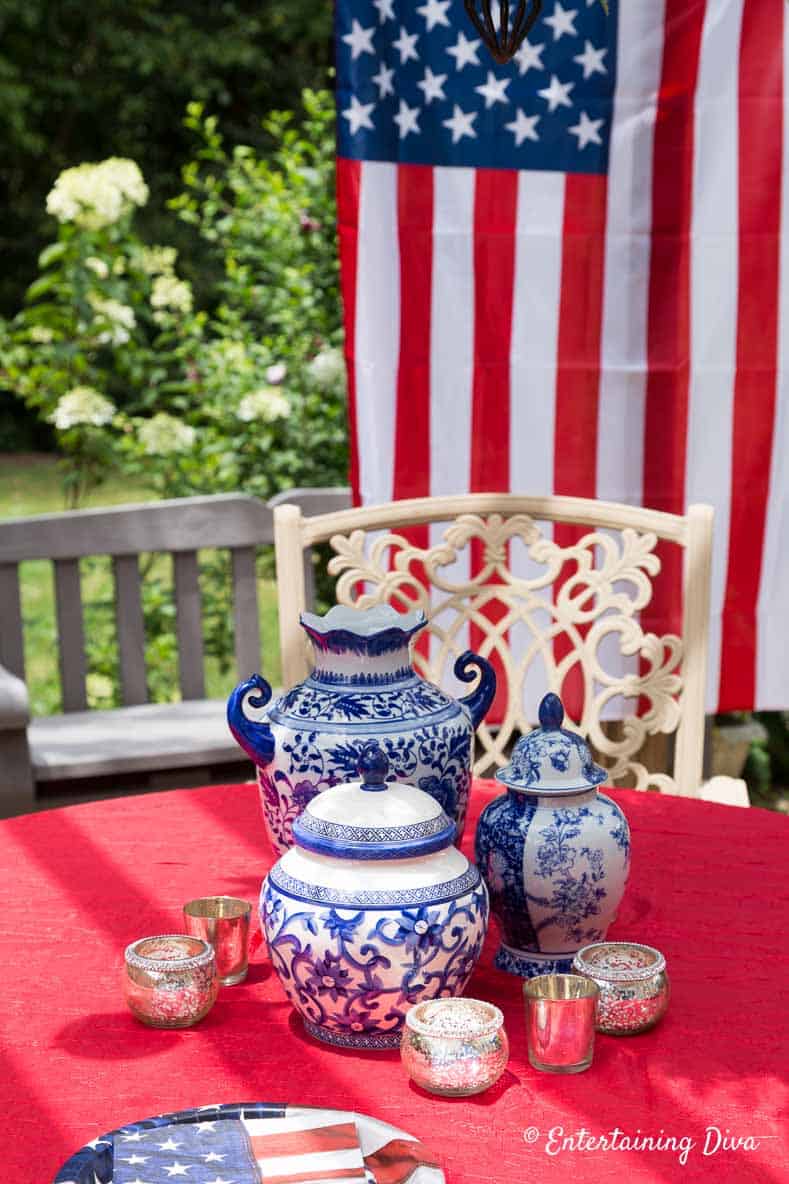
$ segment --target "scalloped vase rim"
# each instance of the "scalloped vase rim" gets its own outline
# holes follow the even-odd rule
[[[337,632],[349,633],[362,638],[370,638],[395,629],[409,636],[427,624],[426,614],[420,609],[403,614],[387,604],[362,609],[343,605],[335,605],[323,615],[307,612],[300,613],[300,624],[310,632],[324,637]]]

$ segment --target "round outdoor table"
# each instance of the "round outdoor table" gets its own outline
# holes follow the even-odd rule
[[[284,996],[257,935],[249,977],[243,985],[222,989],[214,1009],[198,1027],[183,1031],[151,1030],[133,1020],[120,994],[123,949],[136,936],[181,930],[181,904],[198,895],[226,893],[254,900],[271,859],[253,784],[113,799],[14,819],[0,824],[0,903],[2,1160],[8,1184],[49,1184],[65,1157],[105,1131],[160,1113],[217,1102],[281,1101],[364,1111],[420,1137],[437,1155],[450,1183],[710,1180],[772,1184],[789,1180],[787,1013],[789,998],[788,819],[775,814],[630,791],[615,792],[634,832],[631,879],[611,937],[640,940],[664,950],[672,982],[672,1001],[666,1019],[650,1033],[628,1038],[598,1036],[592,1069],[574,1077],[537,1073],[527,1062],[520,980],[493,969],[495,926],[468,992],[502,1007],[511,1042],[510,1067],[495,1088],[473,1099],[441,1100],[410,1086],[395,1052],[361,1054],[328,1048],[307,1038]],[[466,839],[467,851],[479,811],[496,790],[491,783],[476,783]]]

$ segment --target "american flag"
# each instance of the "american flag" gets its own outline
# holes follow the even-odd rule
[[[789,239],[783,237],[788,122],[784,116],[786,0],[610,0],[608,16],[598,0],[545,0],[540,18],[513,63],[497,66],[477,36],[459,0],[337,0],[338,124],[338,209],[352,420],[352,483],[359,502],[487,490],[568,494],[638,504],[680,513],[693,501],[708,501],[716,507],[708,697],[710,711],[789,705],[789,655],[781,644],[789,595],[789,379],[785,354],[789,339]],[[680,608],[680,559],[667,548],[650,615],[653,630],[677,628]]]

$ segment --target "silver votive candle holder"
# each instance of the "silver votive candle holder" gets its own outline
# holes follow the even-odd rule
[[[183,906],[183,913],[186,932],[207,941],[214,948],[220,985],[226,986],[238,984],[246,978],[248,970],[248,943],[250,920],[252,906],[248,901],[228,896],[213,896],[194,899]]]
[[[657,1024],[668,1008],[670,993],[665,958],[659,950],[646,945],[630,942],[600,942],[590,944],[579,950],[574,959],[573,971],[595,982],[599,989],[596,1026],[598,1032],[613,1035],[635,1035],[649,1030]]]
[[[523,987],[526,1017],[528,1052],[530,1064],[539,1071],[560,1074],[579,1073],[589,1068],[592,1062],[594,1047],[596,1005],[599,992],[597,984],[581,976],[569,974],[548,974],[525,981]]]
[[[214,950],[207,941],[185,934],[166,934],[139,939],[128,946],[125,952],[124,992],[127,1005],[135,1017],[148,1026],[160,1028],[186,1028],[198,1022],[207,1015],[217,998],[219,983]]]
[[[406,1015],[401,1044],[401,1057],[405,1070],[416,1085],[431,1093],[446,1097],[474,1095],[485,1091],[497,1082],[505,1070],[509,1054],[509,1045],[501,1011],[492,1004],[476,999],[450,998],[424,1001],[410,1008]]]

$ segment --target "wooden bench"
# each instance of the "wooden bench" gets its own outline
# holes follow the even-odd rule
[[[15,519],[0,523],[0,818],[34,808],[37,784],[218,765],[239,760],[240,754],[226,726],[224,700],[206,699],[198,551],[207,548],[229,549],[232,569],[235,658],[239,680],[261,667],[255,549],[273,543],[273,509],[276,504],[296,501],[306,514],[325,513],[351,505],[347,488],[291,490],[265,503],[244,495],[218,495]],[[59,664],[63,714],[31,719],[25,680],[24,640],[18,564],[38,558],[53,561]],[[87,671],[80,559],[108,555],[112,561],[122,708],[100,711],[88,710],[86,686]],[[181,703],[149,704],[139,555],[152,552],[172,554]]]

